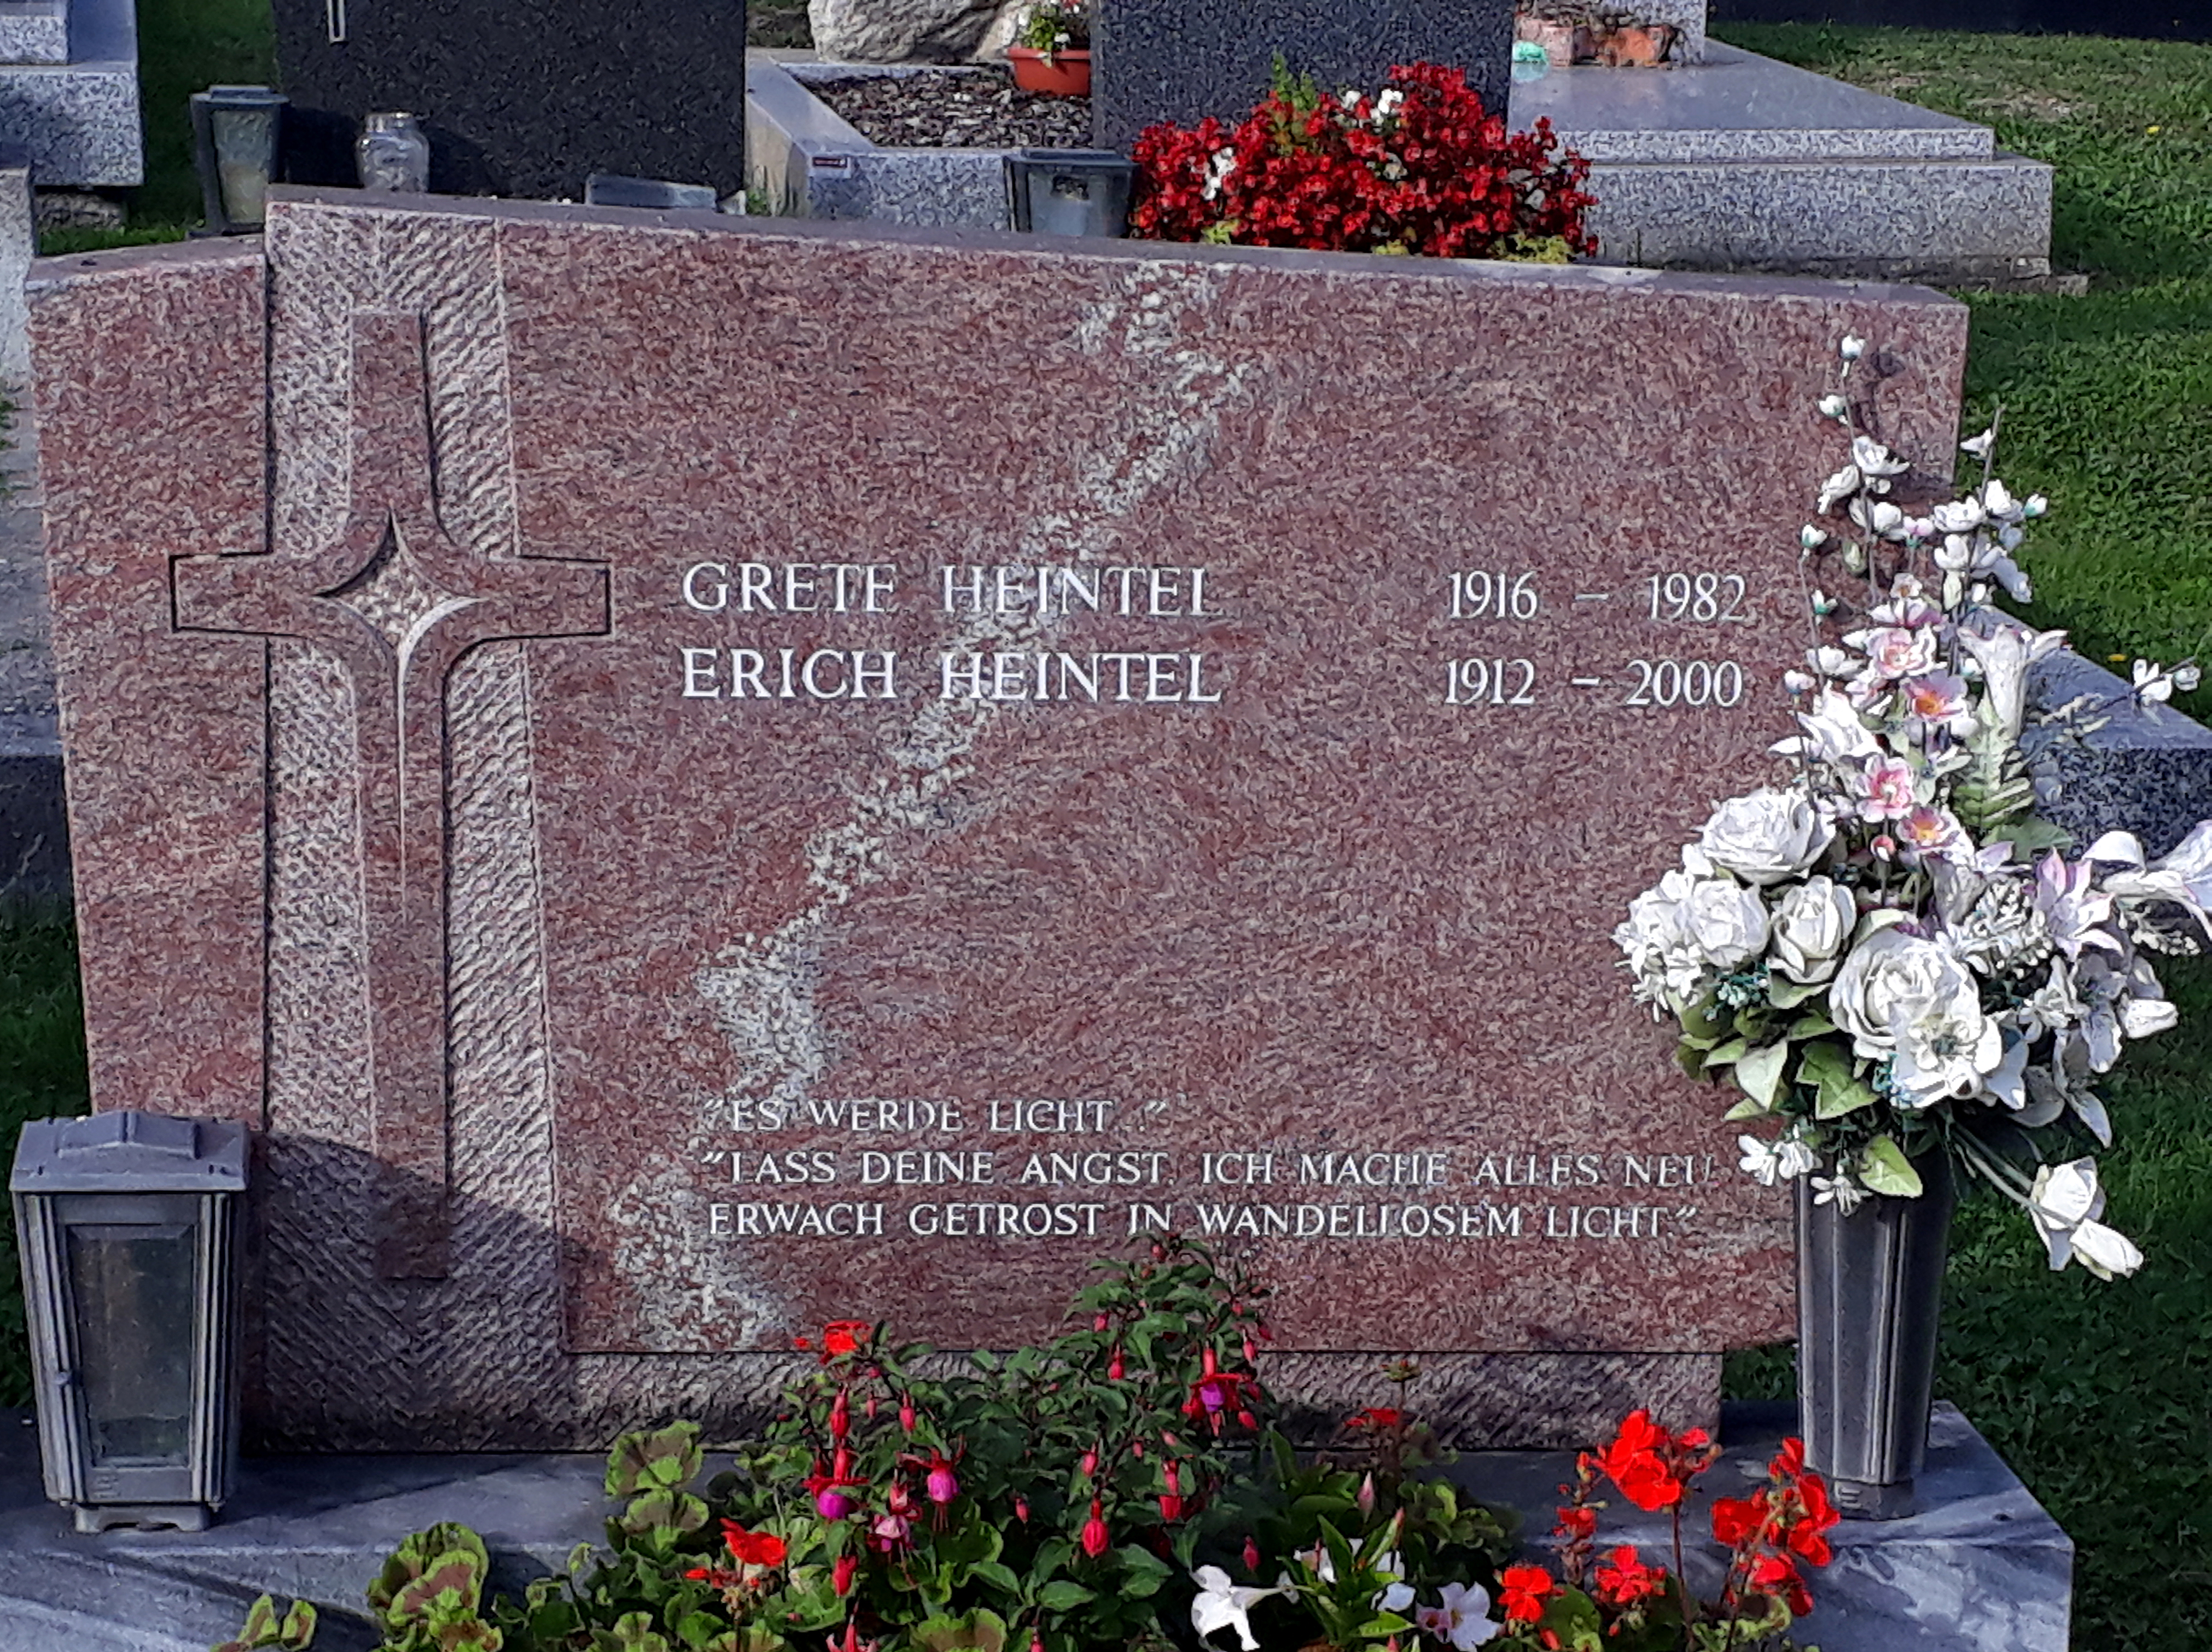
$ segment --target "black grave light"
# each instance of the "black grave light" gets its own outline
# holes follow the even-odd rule
[[[1110,150],[1031,149],[1010,152],[1005,164],[1012,226],[1018,232],[1063,235],[1116,238],[1123,236],[1137,171],[1133,163]]]
[[[243,1193],[247,1183],[248,1138],[243,1125],[115,1110],[81,1119],[33,1121],[22,1128],[11,1179],[31,1349],[46,1493],[72,1510],[80,1533],[128,1524],[202,1530],[225,1500],[234,1473],[239,1430],[237,1365]]]
[[[262,86],[217,86],[190,96],[196,167],[203,191],[206,234],[215,235],[258,233],[264,225],[266,191],[276,171],[283,113],[289,100]]]

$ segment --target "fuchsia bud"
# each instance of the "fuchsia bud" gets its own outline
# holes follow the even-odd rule
[[[1201,1370],[1204,1375],[1210,1376],[1216,1374],[1218,1369],[1216,1352],[1210,1345],[1201,1350]]]
[[[842,1442],[849,1433],[850,1408],[848,1392],[841,1387],[833,1400],[829,1415],[829,1425],[833,1439]]]
[[[1171,1460],[1164,1464],[1164,1476],[1165,1486],[1168,1491],[1174,1493],[1181,1491],[1178,1466]]]
[[[837,1558],[833,1565],[833,1585],[836,1594],[842,1597],[850,1593],[860,1563],[856,1556],[848,1554]]]
[[[1098,1454],[1095,1449],[1086,1452],[1080,1461],[1079,1467],[1082,1474],[1087,1477],[1095,1475],[1098,1464]]]
[[[817,1511],[823,1520],[832,1521],[841,1521],[851,1514],[855,1504],[842,1492],[831,1486],[818,1492],[816,1498]]]
[[[1030,1652],[1044,1652],[1044,1646],[1040,1631],[1033,1628],[1031,1641],[1030,1644]]]
[[[846,1446],[841,1443],[834,1450],[831,1479],[838,1483],[848,1483],[853,1480],[851,1453]]]
[[[916,1413],[910,1397],[902,1397],[899,1414],[902,1431],[911,1434],[916,1424]]]
[[[1106,1331],[1109,1323],[1109,1315],[1101,1310],[1094,1317],[1094,1332],[1102,1333]]]
[[[1103,1515],[1103,1503],[1095,1497],[1091,1503],[1089,1518],[1082,1530],[1080,1541],[1085,1554],[1094,1558],[1103,1554],[1110,1545],[1110,1536]]]
[[[1030,1507],[1025,1498],[1018,1495],[1014,1503],[1014,1508],[1018,1519],[1025,1523],[1030,1519]]]
[[[1252,1338],[1248,1335],[1243,1339],[1243,1357],[1248,1364],[1256,1363],[1258,1349]]]
[[[1370,1471],[1364,1479],[1356,1494],[1355,1503],[1363,1516],[1371,1515],[1376,1504],[1376,1491],[1373,1475]]]
[[[1243,1548],[1243,1559],[1248,1571],[1255,1575],[1259,1572],[1261,1560],[1261,1555],[1255,1538],[1249,1534]]]
[[[1172,1522],[1181,1518],[1183,1511],[1183,1500],[1180,1496],[1171,1493],[1164,1493],[1158,1499],[1163,1521]]]
[[[867,1419],[872,1422],[877,1418],[878,1406],[878,1397],[872,1392],[866,1398],[865,1403],[865,1414]]]
[[[1132,1442],[1131,1449],[1133,1456],[1135,1460],[1142,1461],[1144,1455],[1144,1442],[1140,1440],[1136,1440]]]
[[[1108,1370],[1109,1381],[1118,1382],[1123,1380],[1125,1369],[1121,1351],[1117,1345],[1112,1352]]]

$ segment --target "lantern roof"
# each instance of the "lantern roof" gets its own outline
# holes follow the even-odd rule
[[[247,1181],[249,1138],[246,1126],[230,1121],[181,1119],[126,1109],[98,1113],[84,1118],[32,1121],[23,1126],[11,1175],[11,1191],[20,1193],[243,1192]]]

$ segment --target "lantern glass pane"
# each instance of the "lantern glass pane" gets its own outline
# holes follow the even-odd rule
[[[67,1227],[68,1264],[76,1317],[77,1377],[83,1395],[92,1459],[95,1467],[148,1467],[184,1464],[188,1460],[194,1345],[196,1234],[190,1225],[108,1225]]]
[[[265,216],[265,198],[276,158],[276,110],[267,107],[217,108],[211,114],[210,124],[224,212],[232,224],[242,227],[262,225]]]

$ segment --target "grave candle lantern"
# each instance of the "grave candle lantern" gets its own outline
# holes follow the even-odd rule
[[[72,1510],[81,1533],[125,1524],[202,1530],[226,1498],[237,1459],[239,1279],[248,1145],[243,1125],[117,1110],[82,1119],[34,1121],[23,1127],[11,1180],[32,1356],[46,1492]]]
[[[257,234],[263,227],[266,192],[276,169],[282,114],[289,100],[262,86],[217,86],[190,96],[196,167],[202,187],[207,234]]]
[[[1012,227],[1021,233],[1115,238],[1124,235],[1136,172],[1133,163],[1111,151],[1073,149],[1022,149],[1007,155],[1006,173]]]

